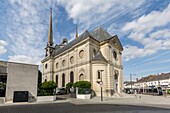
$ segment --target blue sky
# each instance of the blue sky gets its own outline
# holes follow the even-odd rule
[[[60,43],[63,38],[67,38],[71,41],[75,36],[75,27],[77,23],[79,27],[79,34],[81,34],[84,30],[88,29],[90,31],[100,26],[101,26],[112,35],[117,34],[124,48],[123,55],[124,77],[125,80],[129,80],[129,74],[132,73],[133,75],[133,79],[137,78],[151,74],[170,72],[170,2],[169,0],[123,0],[121,1],[115,0],[50,0],[0,0],[0,60],[22,62],[26,63],[41,64],[40,62],[44,57],[45,52],[44,49],[47,42],[50,8],[51,6],[53,9],[53,36],[55,44]]]

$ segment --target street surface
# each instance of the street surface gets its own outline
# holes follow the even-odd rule
[[[124,95],[120,98],[121,97],[104,97],[102,102],[100,99],[100,97],[96,97],[89,100],[84,100],[80,99],[70,98],[69,95],[61,95],[57,96],[57,100],[53,102],[49,102],[21,103],[13,103],[15,104],[10,103],[0,104],[0,113],[170,113],[170,97],[155,96],[145,95],[139,95],[136,97],[133,95]]]
[[[68,103],[55,103],[41,104],[37,104],[21,105],[3,106],[0,107],[0,113],[170,113],[170,109],[165,108],[151,107],[138,106],[130,105],[126,105],[108,104],[87,104],[77,105],[70,103],[66,102]]]

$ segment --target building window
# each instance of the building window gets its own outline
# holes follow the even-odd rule
[[[101,79],[101,75],[100,71],[96,71],[98,72],[98,77],[96,78]]]
[[[46,62],[45,67],[46,70],[48,66]]]
[[[62,62],[63,67],[64,66],[65,66],[66,61],[64,59]]]
[[[117,59],[117,55],[116,51],[113,51],[113,55],[114,59]]]
[[[70,73],[70,83],[74,83],[74,75],[73,71],[71,72]]]
[[[116,73],[114,77],[116,81],[118,78],[118,74]]]
[[[62,87],[65,87],[65,74],[63,72],[62,77]]]
[[[58,75],[56,75],[56,85],[58,88]]]
[[[79,57],[82,58],[84,57],[84,50],[81,50],[79,53]]]
[[[58,63],[56,63],[56,69],[58,69]]]
[[[93,52],[93,56],[94,58],[96,54],[96,50],[94,48]]]
[[[47,82],[47,79],[45,79],[45,82]]]
[[[70,59],[70,63],[73,64],[74,63],[74,59],[73,55]]]
[[[82,74],[80,74],[79,79],[79,81],[84,81],[84,75]]]

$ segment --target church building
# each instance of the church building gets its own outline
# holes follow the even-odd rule
[[[95,92],[97,96],[100,96],[100,88],[102,85],[104,97],[105,96],[111,96],[115,94],[113,93],[120,93],[124,89],[123,80],[122,54],[123,48],[119,40],[117,35],[112,36],[106,31],[100,27],[91,32],[87,30],[79,36],[76,28],[76,35],[75,39],[69,42],[66,38],[64,38],[61,44],[56,44],[55,46],[53,42],[52,17],[52,10],[50,13],[50,20],[47,45],[45,49],[46,52],[45,57],[42,61],[42,75],[43,73],[42,80],[43,82],[46,81],[54,80],[59,88],[62,87],[66,87],[66,84],[70,82],[73,83],[77,81],[87,81],[91,82],[92,86],[91,87]]]

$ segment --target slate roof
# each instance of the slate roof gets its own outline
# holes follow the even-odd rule
[[[100,42],[104,41],[105,40],[110,39],[112,36],[107,32],[100,27],[98,28],[91,33],[94,38]]]
[[[100,27],[98,28],[91,33],[87,30],[76,39],[74,39],[74,40],[70,42],[66,45],[64,47],[58,48],[58,46],[56,46],[55,50],[53,52],[53,56],[55,56],[67,50],[73,46],[74,45],[84,40],[89,37],[92,38],[96,39],[97,41],[101,42],[105,40],[110,39],[112,36],[107,32]]]
[[[6,71],[7,68],[4,66],[0,66],[0,74],[1,74],[7,73],[7,69]]]
[[[86,30],[83,34],[78,37],[78,39],[74,39],[74,40],[68,43],[68,44],[61,48],[55,48],[54,53],[53,51],[53,56],[54,56],[63,52],[67,50],[73,46],[74,45],[80,42],[89,37],[92,37],[90,33]]]
[[[102,54],[101,51],[99,51],[92,60],[93,61],[100,61],[107,62],[107,61]]]

